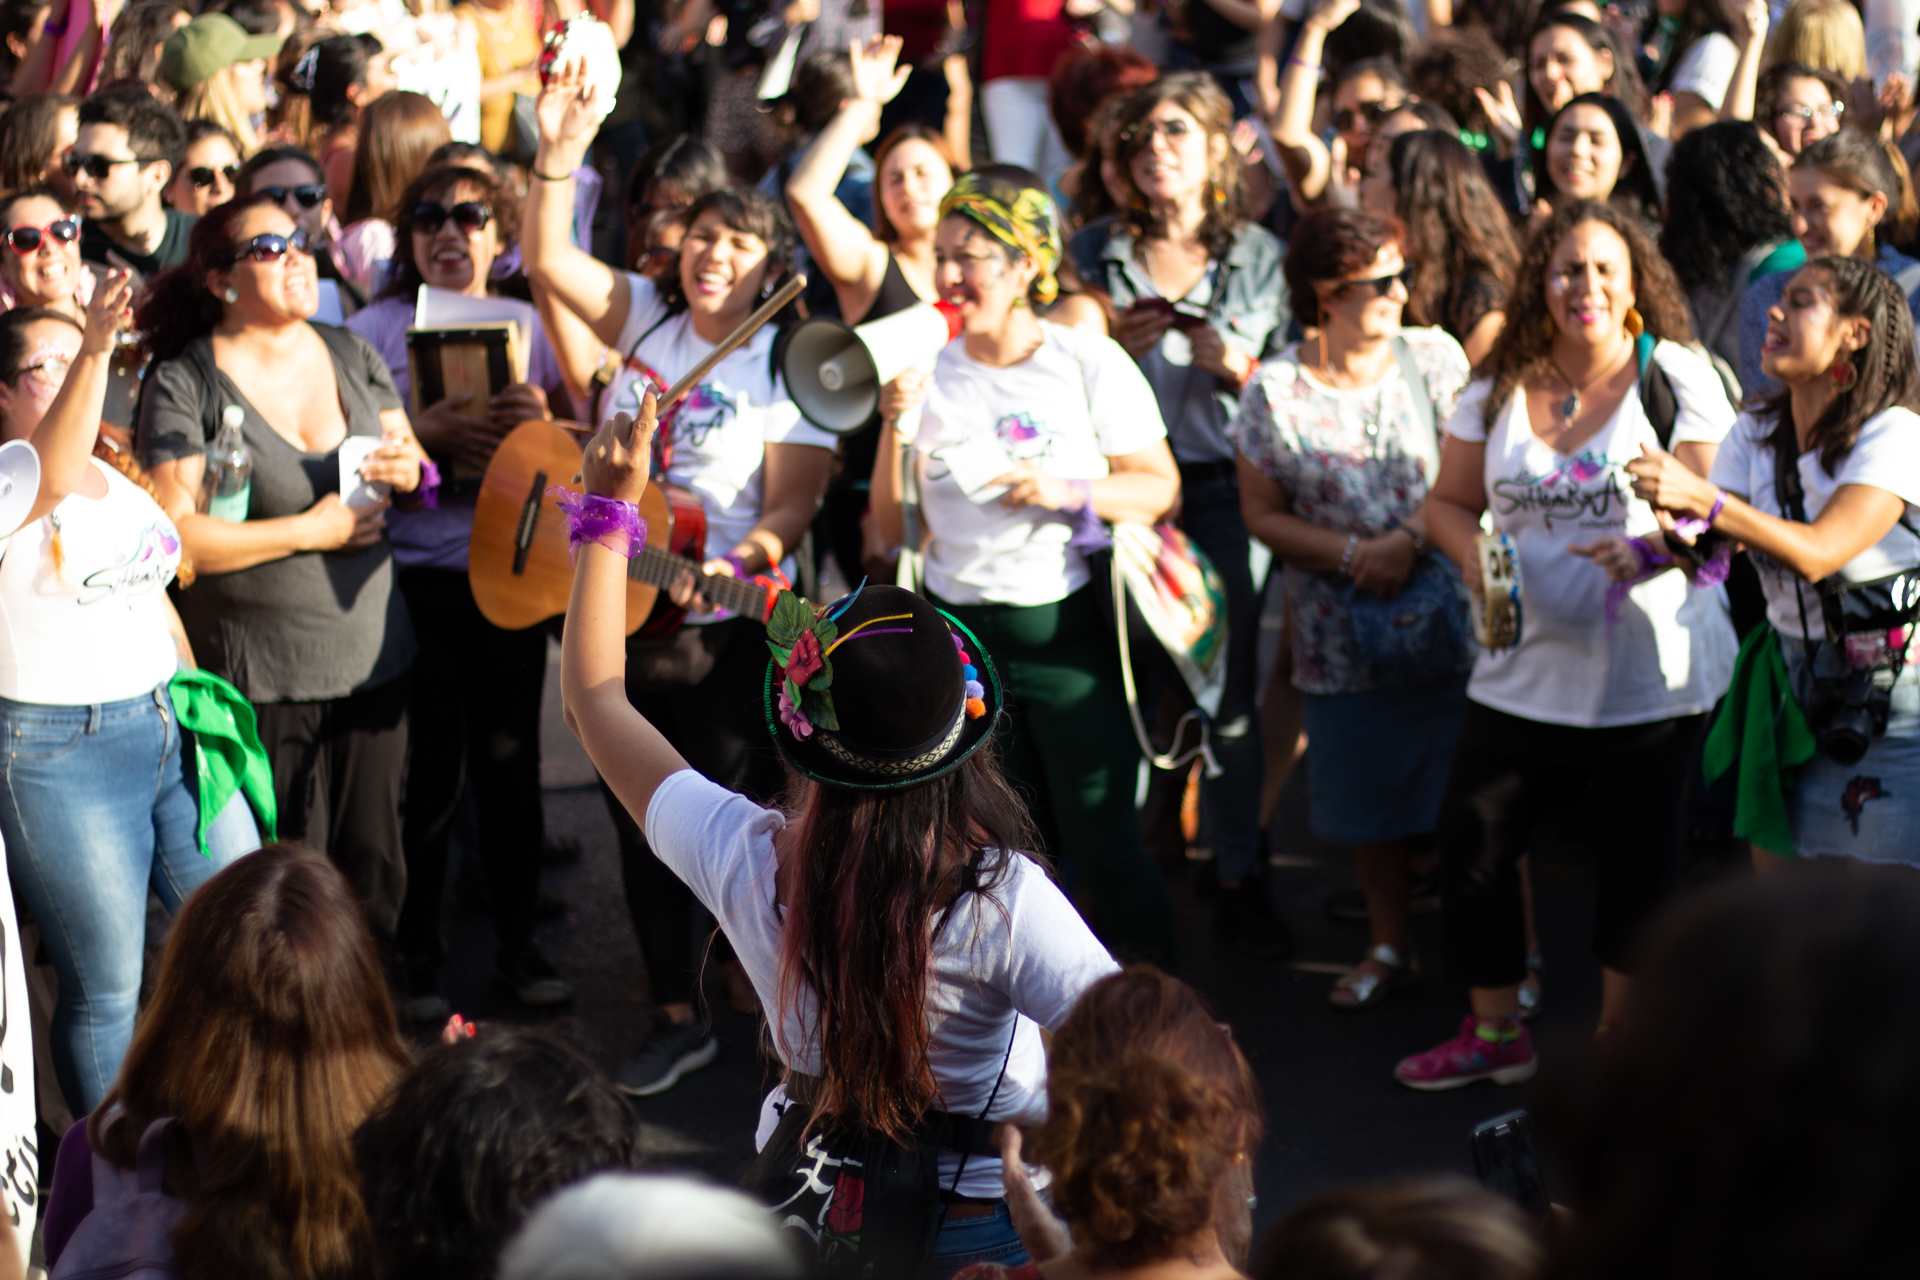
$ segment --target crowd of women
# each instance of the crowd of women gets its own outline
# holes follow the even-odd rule
[[[1658,0],[1639,25],[1613,5],[1211,0],[1159,10],[988,2],[973,56],[960,6],[591,4],[624,54],[618,81],[564,55],[537,68],[542,21],[578,17],[568,0],[341,5],[0,5],[11,102],[0,135],[0,435],[33,447],[0,451],[0,513],[0,821],[10,882],[58,979],[45,1027],[62,1141],[46,1242],[66,1274],[124,1263],[121,1177],[165,1167],[181,1274],[475,1274],[548,1190],[638,1158],[621,1092],[660,1094],[719,1054],[698,996],[709,949],[738,1008],[764,1011],[785,1078],[761,1109],[753,1190],[789,1204],[824,1262],[849,1249],[945,1277],[979,1261],[1061,1275],[1245,1268],[1259,1111],[1246,1062],[1183,985],[1160,833],[1178,829],[1187,771],[1143,781],[1143,735],[1186,723],[1187,685],[1153,656],[1124,666],[1108,576],[1115,527],[1142,528],[1217,584],[1219,680],[1191,790],[1218,942],[1256,961],[1292,953],[1266,881],[1274,797],[1304,750],[1313,834],[1352,853],[1370,946],[1327,998],[1364,1011],[1418,978],[1411,913],[1438,890],[1448,971],[1471,1003],[1458,1035],[1393,1068],[1415,1090],[1530,1079],[1542,987],[1529,854],[1575,831],[1593,850],[1601,1038],[1637,1045],[1649,998],[1645,941],[1703,840],[1744,840],[1763,876],[1798,858],[1908,864],[1920,814],[1920,687],[1909,654],[1920,590],[1920,218],[1908,162],[1920,157],[1919,42],[1839,0]],[[463,810],[501,987],[527,1006],[565,1005],[573,987],[540,950],[540,712],[554,627],[500,627],[468,585],[482,476],[523,423],[601,424],[558,504],[578,561],[563,640],[564,715],[599,770],[655,1022],[609,1083],[540,1037],[461,1038],[410,1069],[395,1021],[444,1023],[442,907]],[[953,340],[883,387],[865,424],[812,422],[785,382],[785,338],[806,314],[875,322],[939,302]],[[1276,1275],[1312,1275],[1350,1223],[1473,1221],[1493,1275],[1533,1275],[1539,1250],[1509,1212],[1453,1188],[1416,1185],[1326,1201],[1275,1238]],[[441,395],[408,336],[429,301],[510,321],[526,362],[484,393]],[[705,542],[637,633],[624,604],[650,479],[700,515]],[[873,1186],[868,1235],[803,1167],[810,1158],[868,1164],[876,1143],[910,1152],[897,1186]],[[676,1191],[614,1179],[553,1208],[588,1224],[665,1212]],[[999,1123],[1050,1117],[1029,1152],[1054,1175],[1049,1209]],[[720,344],[803,271],[810,287],[737,348]],[[144,949],[149,893],[176,922],[156,977]],[[468,1162],[497,1174],[491,1201],[438,1199]],[[510,1141],[478,1094],[524,1076]]]

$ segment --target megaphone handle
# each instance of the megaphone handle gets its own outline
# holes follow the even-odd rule
[[[917,438],[921,409],[915,408],[901,413],[894,423],[896,438],[901,441],[899,489],[902,512],[903,547],[917,555],[921,542],[918,482],[916,459],[917,451],[912,442]]]

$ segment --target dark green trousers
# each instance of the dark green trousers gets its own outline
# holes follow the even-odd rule
[[[1114,634],[1102,620],[1089,588],[1056,603],[1032,606],[938,604],[973,631],[987,651],[1005,689],[1008,718],[999,747],[1006,773],[1029,803],[1042,835],[1070,873],[1072,889],[1098,934],[1122,959],[1145,960],[1172,969],[1176,955],[1173,916],[1165,878],[1146,850],[1133,801],[1141,755],[1127,715]]]

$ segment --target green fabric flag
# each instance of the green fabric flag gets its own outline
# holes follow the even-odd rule
[[[202,856],[209,856],[206,832],[237,791],[245,794],[255,813],[264,842],[276,839],[277,812],[272,772],[259,738],[255,713],[248,699],[223,678],[204,670],[180,670],[170,681],[169,690],[182,730],[195,734],[199,812],[198,837]]]
[[[1775,630],[1765,623],[1754,628],[1740,647],[1727,697],[1705,743],[1703,762],[1707,781],[1714,781],[1738,763],[1734,828],[1737,835],[1777,855],[1792,856],[1796,852],[1786,800],[1793,770],[1813,757],[1818,745],[1791,690],[1788,673]]]

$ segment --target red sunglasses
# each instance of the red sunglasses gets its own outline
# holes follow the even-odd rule
[[[44,228],[25,226],[10,229],[5,234],[5,241],[21,256],[29,256],[40,248],[45,238],[49,237],[62,244],[72,244],[80,235],[80,222],[72,218],[63,218],[53,222]]]

